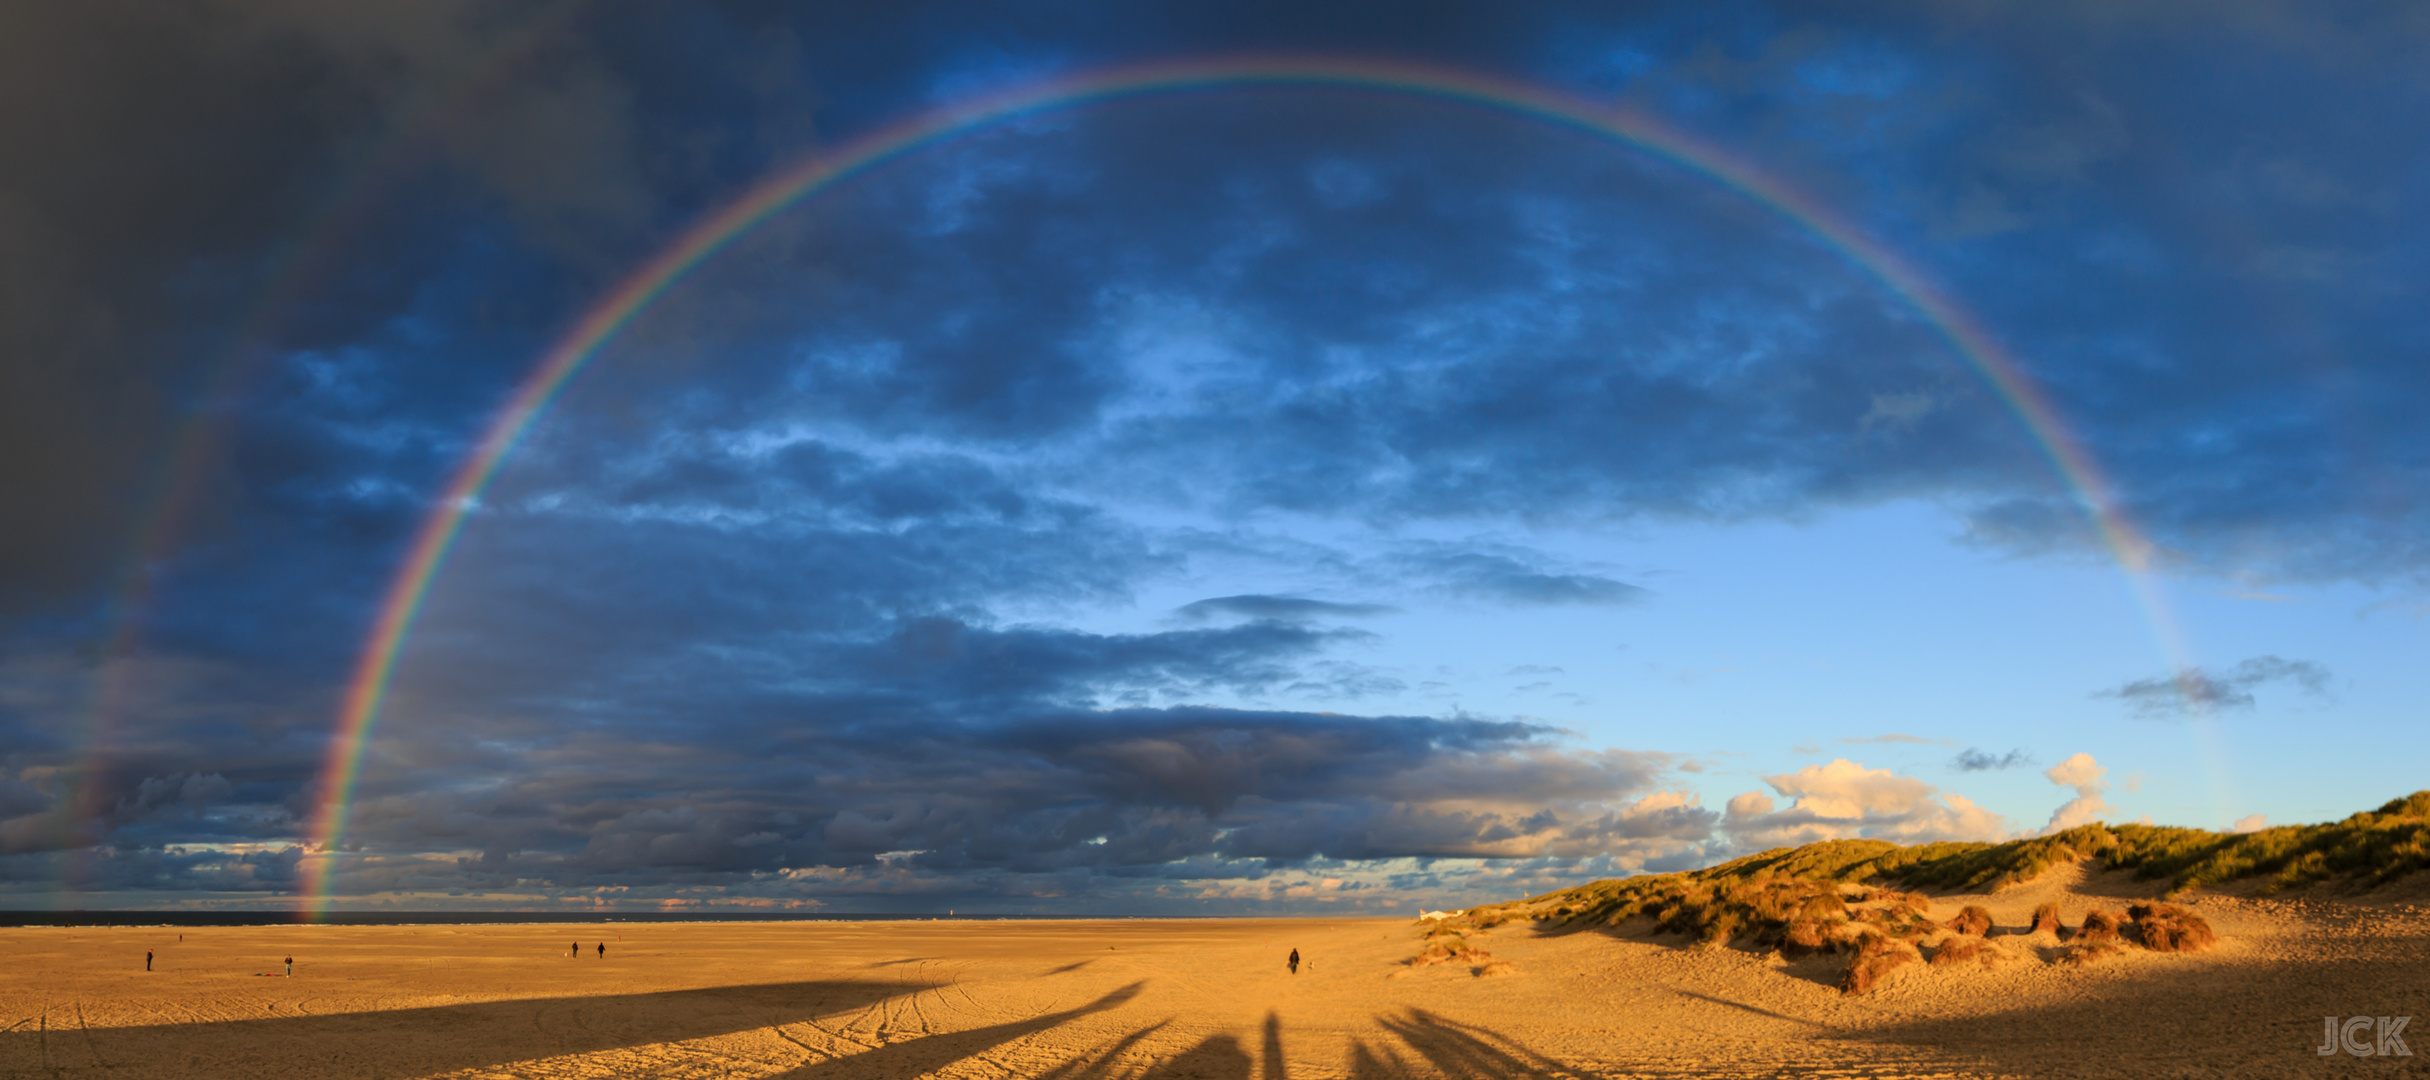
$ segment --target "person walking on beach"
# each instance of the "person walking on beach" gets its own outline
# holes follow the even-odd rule
[[[579,954],[579,943],[575,942],[570,945],[570,951],[569,955],[573,958],[578,958]]]
[[[603,941],[597,945],[597,951],[599,959],[604,960],[605,946]]]
[[[154,954],[152,950],[147,950],[146,955],[146,971],[149,972],[153,970],[153,966]]]
[[[293,960],[292,956],[287,956],[284,961],[285,965],[285,977],[291,978],[293,973]]]
[[[1295,947],[1291,952],[1288,958],[1288,968],[1292,974],[1296,974],[1301,962],[1301,958],[1298,951]]]

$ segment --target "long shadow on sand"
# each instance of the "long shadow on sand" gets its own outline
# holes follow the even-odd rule
[[[1379,1024],[1398,1038],[1402,1047],[1370,1044],[1362,1040],[1353,1042],[1348,1072],[1356,1080],[1377,1080],[1415,1076],[1490,1077],[1536,1076],[1543,1077],[1584,1077],[1598,1074],[1564,1064],[1497,1033],[1471,1025],[1461,1024],[1413,1007],[1402,1017],[1378,1017]]]
[[[1087,1004],[1072,1009],[993,1026],[934,1035],[884,1045],[858,1053],[824,1060],[781,1074],[781,1080],[823,1080],[840,1077],[884,1077],[928,1075],[956,1062],[981,1055],[1006,1043],[1057,1027],[1083,1016],[1116,1008],[1137,996],[1145,983],[1133,982]]]
[[[1393,1038],[1374,1042],[1353,1040],[1348,1072],[1356,1080],[1399,1080],[1410,1077],[1592,1077],[1599,1073],[1564,1064],[1497,1033],[1448,1020],[1427,1011],[1413,1009],[1402,1015],[1377,1018]],[[1279,1016],[1269,1012],[1263,1027],[1258,1054],[1254,1059],[1234,1034],[1216,1034],[1144,1070],[1127,1056],[1149,1036],[1167,1026],[1169,1020],[1134,1031],[1116,1043],[1035,1075],[1044,1080],[1289,1080]]]
[[[2419,1027],[2403,1032],[2415,1057],[2388,1059],[2317,1055],[2325,1016],[2374,1015],[2430,1017],[2430,990],[2420,973],[2430,969],[2430,937],[2394,935],[2370,941],[2371,952],[2313,960],[2188,966],[2145,964],[2121,972],[2088,971],[2079,977],[2083,991],[2069,1000],[1914,1021],[1840,1035],[1849,1041],[1936,1050],[1970,1059],[1986,1074],[2043,1076],[2193,1076],[2416,1075],[2424,1052]]]
[[[1133,1071],[1124,1057],[1141,1042],[1170,1023],[1168,1019],[1135,1031],[1103,1049],[1084,1054],[1056,1067],[1037,1074],[1037,1080],[1106,1080],[1113,1077],[1128,1077]]]
[[[861,1009],[888,998],[931,989],[929,983],[816,981],[607,996],[512,1000],[354,1013],[82,1030],[63,1008],[46,1017],[44,1026],[24,1025],[0,1034],[0,1075],[229,1076],[304,1075],[402,1079],[560,1055],[588,1053],[723,1035]]]

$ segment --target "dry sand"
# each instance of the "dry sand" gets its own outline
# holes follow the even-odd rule
[[[2206,896],[2195,905],[2227,938],[2215,952],[2181,957],[2137,952],[2081,970],[2043,963],[2057,943],[2016,934],[2037,902],[2059,899],[2071,926],[2092,906],[2120,906],[2151,891],[2119,876],[2060,873],[2000,895],[1936,897],[1936,919],[1971,901],[1989,905],[2018,960],[1993,967],[1906,968],[1865,998],[1837,994],[1838,957],[1792,963],[1737,949],[1698,949],[1638,932],[1550,934],[1513,922],[1478,941],[1516,972],[1477,978],[1468,966],[1403,967],[1419,940],[1407,919],[531,925],[461,927],[0,929],[0,1075],[35,1077],[903,1077],[1772,1076],[2415,1076],[2430,1057],[2430,908]],[[2324,1015],[2416,1015],[2414,1058],[2317,1057]],[[1311,962],[1294,976],[1282,964],[1294,946]],[[287,954],[297,958],[293,979],[269,975]],[[144,949],[159,953],[156,972],[142,971]]]

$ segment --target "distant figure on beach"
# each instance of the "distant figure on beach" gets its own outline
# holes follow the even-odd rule
[[[575,942],[570,945],[570,951],[569,955],[573,958],[578,958],[579,954],[579,943]]]
[[[287,956],[284,961],[285,965],[285,977],[291,978],[293,973],[293,960],[292,956]]]
[[[146,971],[149,972],[153,970],[153,966],[154,954],[152,950],[147,950],[146,955]]]
[[[600,942],[597,947],[598,957],[603,960],[605,951],[605,946],[604,942]]]
[[[1301,958],[1298,951],[1295,947],[1291,952],[1288,958],[1288,966],[1291,973],[1295,975],[1301,963]]]

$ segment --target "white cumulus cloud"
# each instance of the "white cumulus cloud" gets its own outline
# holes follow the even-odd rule
[[[2088,753],[2078,752],[2045,771],[2044,775],[2054,784],[2075,790],[2077,797],[2058,807],[2040,834],[2048,835],[2102,819],[2103,815],[2115,809],[2101,797],[2106,788],[2104,780],[2107,770]]]
[[[1722,828],[1741,850],[1755,850],[1838,838],[1863,837],[1914,843],[1947,840],[1995,840],[2007,833],[2007,821],[1956,793],[1942,792],[1922,780],[1840,759],[1764,779],[1790,805],[1781,809],[1771,795],[1751,790],[1727,801]]]

